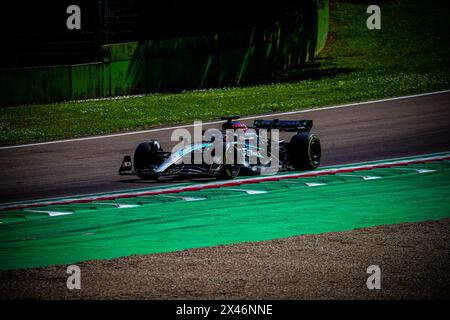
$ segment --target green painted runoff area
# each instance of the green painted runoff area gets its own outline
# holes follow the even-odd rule
[[[47,266],[55,264],[66,264],[95,259],[109,259],[137,254],[150,254],[202,247],[281,238],[305,234],[313,234],[390,224],[442,219],[450,216],[450,160],[313,177],[291,179],[179,193],[118,199],[98,202],[47,206],[11,211],[0,211],[0,270]]]

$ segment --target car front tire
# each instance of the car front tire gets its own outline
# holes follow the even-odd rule
[[[292,137],[289,146],[289,155],[290,161],[294,168],[298,170],[313,170],[317,168],[320,164],[321,154],[321,145],[319,137],[315,135],[308,132],[302,132]]]

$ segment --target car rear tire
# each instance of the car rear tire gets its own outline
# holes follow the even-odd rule
[[[219,176],[219,179],[227,180],[229,179],[233,179],[239,175],[240,171],[240,166],[238,165],[223,165],[221,172]]]
[[[157,177],[153,174],[149,173],[145,171],[152,166],[156,166],[160,164],[161,160],[157,153],[159,151],[163,151],[158,141],[150,141],[148,142],[144,142],[139,144],[135,151],[134,156],[134,161],[133,161],[136,174],[139,178],[146,179],[154,179]]]
[[[239,175],[240,171],[241,165],[237,163],[237,150],[235,146],[233,145],[229,145],[229,146],[225,148],[230,148],[234,149],[233,155],[234,159],[233,164],[229,163],[228,163],[227,159],[228,151],[230,150],[224,149],[223,154],[223,164],[218,177],[220,179],[233,179]]]
[[[294,168],[298,170],[313,170],[317,168],[320,164],[321,154],[321,146],[319,137],[315,135],[308,132],[302,132],[292,137],[289,146],[289,155],[290,161]]]

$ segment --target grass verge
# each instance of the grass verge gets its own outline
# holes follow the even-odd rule
[[[215,89],[172,94],[151,95],[131,98],[8,107],[0,109],[0,144],[5,145],[131,130],[157,125],[212,119],[225,114],[241,115],[292,110],[424,92],[450,88],[450,19],[450,3],[445,0],[437,0],[432,3],[424,0],[393,0],[380,2],[382,25],[382,30],[367,30],[366,25],[368,4],[355,3],[365,1],[332,1],[329,39],[326,47],[314,63],[301,70],[295,70],[280,76],[271,83],[252,86]]]

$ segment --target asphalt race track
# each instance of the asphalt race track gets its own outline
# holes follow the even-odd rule
[[[412,223],[379,224],[340,232],[331,232],[285,237],[273,240],[209,246],[172,252],[126,256],[108,260],[87,260],[76,264],[82,269],[82,290],[67,290],[67,265],[61,264],[23,270],[8,270],[0,272],[0,299],[239,299],[448,299],[450,295],[450,240],[450,221],[447,207],[448,179],[436,180],[437,175],[430,176],[417,174],[420,188],[431,186],[440,190],[441,198],[437,201],[418,190],[415,198],[410,195],[408,206],[395,203],[399,191],[408,193],[408,187],[391,185],[389,191],[393,198],[391,205],[412,212],[418,202],[417,213],[425,208],[419,198],[426,198],[428,207],[443,219],[419,219]],[[323,166],[378,160],[450,151],[450,92],[377,102],[339,108],[318,109],[284,116],[267,115],[263,118],[298,119],[314,119],[314,132],[321,136],[323,147]],[[170,130],[164,129],[154,132],[0,149],[0,165],[2,177],[0,181],[0,203],[23,200],[141,188],[157,185],[156,183],[118,176],[117,171],[124,154],[132,154],[137,143],[150,139],[159,139],[164,147],[170,150]],[[381,290],[367,290],[367,266],[378,264],[382,271]],[[3,250],[14,250],[14,245],[19,244],[17,254],[22,254],[20,250],[41,240],[15,236],[3,238]],[[353,215],[359,212],[362,219],[369,212],[382,214],[389,209],[377,199],[364,205],[366,209],[346,211]],[[84,239],[72,245],[69,240],[70,250],[62,254],[73,254],[72,250],[82,250]],[[76,233],[61,233],[63,245]],[[85,217],[98,218],[104,223],[105,216],[96,216],[85,212]],[[124,219],[137,219],[133,215],[115,215]],[[346,189],[341,190],[341,200],[347,201]],[[333,201],[330,212],[338,211],[338,207]],[[314,220],[327,215],[319,212]],[[409,221],[405,212],[398,215]],[[16,232],[6,225],[4,231]],[[110,239],[106,232],[103,239]],[[382,183],[385,179],[373,180]],[[178,235],[171,238],[177,241]]]
[[[314,123],[313,132],[319,135],[322,141],[323,153],[322,165],[333,165],[430,153],[450,150],[450,92],[442,92],[437,94],[363,104],[342,108],[318,109],[300,113],[281,116],[265,115],[260,118],[301,119],[312,119]],[[103,192],[144,187],[157,185],[157,183],[139,180],[132,177],[122,177],[117,174],[123,155],[128,154],[132,155],[137,144],[148,139],[158,139],[166,150],[170,150],[174,143],[170,141],[171,130],[164,130],[159,131],[76,141],[0,149],[0,203],[23,200]],[[219,124],[204,126],[204,128],[219,127]],[[253,119],[245,122],[251,125]]]

